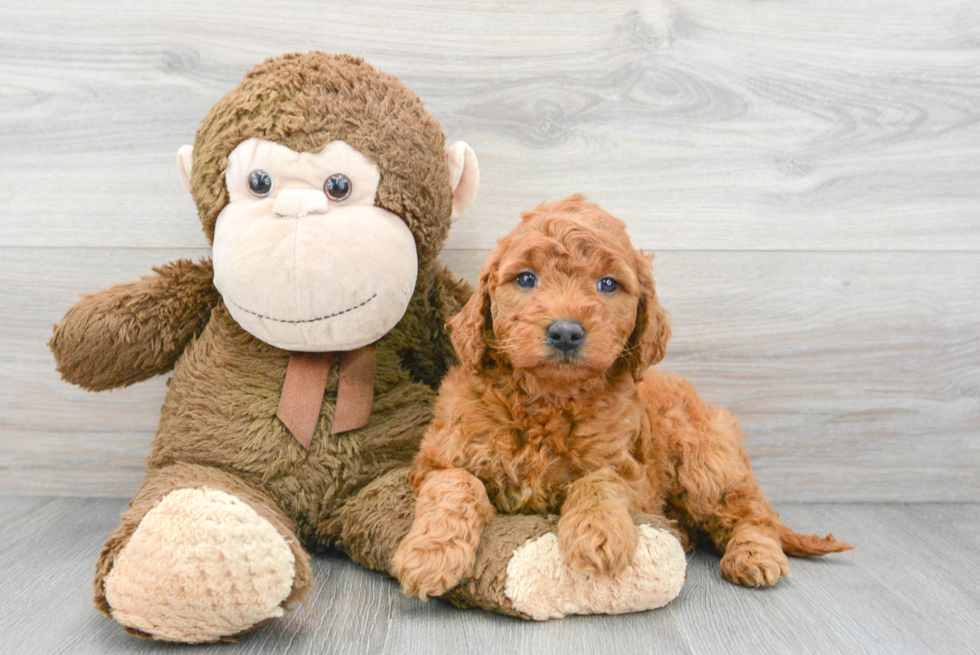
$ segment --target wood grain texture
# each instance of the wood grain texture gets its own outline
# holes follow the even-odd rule
[[[784,520],[801,531],[829,531],[858,545],[856,550],[816,561],[791,559],[792,575],[771,590],[739,588],[720,579],[717,554],[699,551],[689,559],[689,578],[679,597],[664,609],[622,616],[577,617],[541,623],[526,622],[476,610],[464,612],[438,600],[425,603],[403,596],[394,580],[359,567],[337,553],[313,558],[316,581],[309,605],[220,649],[222,653],[536,653],[699,654],[788,653],[899,653],[961,654],[975,652],[980,634],[975,618],[980,610],[980,562],[974,554],[980,539],[980,506],[975,504],[863,505],[790,505],[779,506]],[[212,653],[216,647],[188,647],[138,641],[92,609],[89,590],[91,570],[101,544],[124,508],[123,501],[104,499],[2,497],[0,505],[0,585],[4,590],[0,618],[4,652],[29,654]]]
[[[741,414],[756,472],[771,498],[786,501],[969,501],[980,497],[980,447],[976,433],[980,415],[980,304],[980,258],[971,253],[924,253],[668,252],[657,256],[655,270],[662,303],[672,314],[675,335],[662,367],[691,379],[705,398],[724,404]],[[0,420],[4,446],[0,454],[0,489],[32,493],[130,495],[138,485],[165,391],[163,378],[108,393],[90,394],[60,381],[45,343],[54,324],[79,293],[129,280],[172,258],[202,256],[204,250],[50,249],[0,248],[8,265],[0,269],[0,305],[16,311],[0,313]],[[447,251],[446,263],[472,281],[486,257],[487,251]]]
[[[265,56],[314,48],[362,55],[415,88],[452,139],[466,139],[481,157],[482,189],[472,212],[453,227],[444,260],[472,280],[490,247],[516,223],[519,212],[547,199],[583,191],[628,222],[637,245],[658,251],[657,274],[664,303],[675,317],[675,337],[665,366],[693,380],[703,395],[742,414],[755,469],[774,500],[970,501],[980,497],[980,83],[980,3],[970,0],[769,1],[727,0],[563,2],[420,2],[401,0],[171,3],[39,0],[4,4],[0,24],[0,340],[0,490],[45,494],[130,495],[138,484],[165,390],[163,378],[107,394],[89,395],[58,381],[44,342],[76,294],[130,279],[173,257],[207,253],[194,208],[174,170],[174,155],[213,103]]]
[[[356,53],[400,77],[421,95],[451,138],[469,141],[480,156],[484,188],[470,219],[458,226],[451,247],[490,248],[513,215],[543,200],[583,191],[632,223],[643,247],[665,249],[980,250],[980,121],[980,6],[972,0],[781,1],[719,0],[583,2],[418,2],[407,0],[352,2],[216,2],[124,3],[44,1],[6,4],[0,32],[0,158],[0,197],[5,215],[0,245],[195,247],[205,245],[174,169],[174,152],[189,141],[208,108],[264,57],[295,50],[318,49]]]

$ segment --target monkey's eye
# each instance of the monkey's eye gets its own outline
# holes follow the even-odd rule
[[[341,201],[347,198],[351,194],[352,188],[351,180],[345,174],[337,173],[330,176],[326,181],[324,185],[324,191],[329,199],[335,201]]]
[[[535,287],[537,283],[537,278],[533,273],[524,271],[516,276],[515,281],[518,286],[525,289],[530,289]]]
[[[268,195],[272,189],[273,183],[271,176],[263,170],[258,169],[253,171],[249,174],[249,189],[256,197],[264,197]]]
[[[619,285],[615,280],[609,277],[604,277],[597,282],[597,288],[599,292],[610,294],[614,292],[618,289]]]

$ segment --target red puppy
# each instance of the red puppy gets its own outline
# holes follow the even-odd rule
[[[674,518],[691,538],[705,531],[723,553],[720,566],[725,579],[748,586],[770,585],[789,573],[787,554],[806,557],[851,549],[847,543],[798,534],[783,525],[761,492],[741,444],[742,434],[735,416],[723,408],[706,405],[685,380],[647,369],[664,357],[671,328],[658,302],[649,258],[631,246],[624,223],[578,195],[525,212],[521,224],[498,244],[481,271],[478,288],[460,313],[450,321],[453,342],[461,363],[443,380],[434,419],[422,443],[412,480],[419,494],[415,522],[394,556],[393,567],[408,595],[440,595],[471,574],[482,529],[496,511],[507,513],[561,513],[557,533],[560,554],[570,566],[582,572],[615,575],[631,563],[639,539],[629,509]]]

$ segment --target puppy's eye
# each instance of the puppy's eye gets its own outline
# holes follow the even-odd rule
[[[619,285],[613,278],[606,277],[599,280],[597,284],[598,292],[610,294],[614,292],[618,289]]]
[[[530,272],[522,272],[515,277],[515,281],[518,286],[525,289],[530,289],[536,286],[537,282],[536,276]]]
[[[344,200],[351,194],[352,188],[351,180],[345,175],[341,173],[337,173],[328,177],[324,185],[324,191],[329,199],[338,202]]]
[[[273,183],[271,176],[263,170],[258,169],[253,171],[249,174],[248,183],[249,188],[252,194],[258,197],[265,197],[272,191]]]

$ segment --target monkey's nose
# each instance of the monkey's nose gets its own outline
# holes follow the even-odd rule
[[[303,189],[288,189],[279,192],[272,210],[281,217],[300,217],[310,214],[322,214],[328,212],[328,199],[323,191]]]
[[[548,343],[555,348],[565,354],[571,353],[580,347],[584,339],[586,333],[582,325],[576,321],[562,319],[552,322],[548,327],[546,331],[546,338]]]

